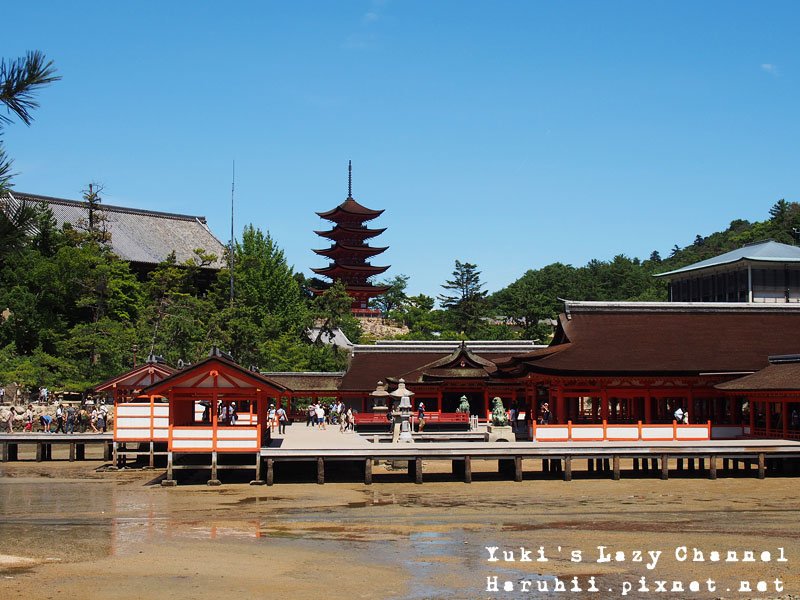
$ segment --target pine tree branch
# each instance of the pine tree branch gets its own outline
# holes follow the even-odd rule
[[[27,52],[26,57],[7,62],[4,60],[0,61],[0,103],[4,104],[9,112],[13,113],[28,126],[32,121],[31,111],[39,106],[34,97],[36,89],[60,79],[56,74],[52,61],[47,61],[43,53],[39,51]],[[0,113],[0,125],[9,124],[12,119]]]

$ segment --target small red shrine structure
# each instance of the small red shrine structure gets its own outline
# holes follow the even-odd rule
[[[369,209],[358,203],[352,196],[352,167],[349,163],[348,198],[332,210],[316,213],[322,218],[335,223],[333,229],[322,231],[314,231],[320,236],[332,240],[334,245],[326,249],[314,250],[315,253],[332,260],[328,267],[311,269],[317,274],[335,281],[343,282],[348,293],[353,298],[352,311],[360,312],[368,311],[368,302],[370,298],[381,295],[390,288],[383,286],[374,285],[369,281],[370,277],[385,272],[390,266],[373,266],[366,260],[385,251],[388,247],[370,247],[365,241],[384,232],[386,228],[370,229],[364,224],[378,217],[385,211]],[[324,290],[314,290],[318,295]]]
[[[154,384],[175,373],[175,369],[151,355],[145,363],[128,371],[95,386],[89,391],[96,393],[108,394],[113,398],[114,404],[128,402],[136,398],[141,390]]]

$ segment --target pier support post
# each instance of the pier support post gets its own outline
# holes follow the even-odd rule
[[[609,459],[605,458],[603,460],[603,469],[606,473],[607,472],[610,470],[611,470],[610,463]]]
[[[5,462],[9,462],[9,445],[7,442],[3,442],[0,446],[0,461]]]
[[[620,458],[617,454],[612,457],[613,468],[612,479],[616,481],[620,480]]]
[[[722,461],[722,468],[724,472],[728,473],[730,470],[730,459],[728,458],[723,458]]]
[[[364,462],[364,472],[365,470],[364,481],[365,485],[372,485],[372,470],[373,462],[371,458],[366,458]]]
[[[661,455],[661,480],[667,480],[669,475],[668,462],[668,455]]]
[[[75,461],[76,449],[76,444],[71,442],[69,444],[69,462],[73,462]]]
[[[17,443],[8,443],[8,461],[18,461],[18,447],[19,447]]]
[[[543,458],[542,461],[542,472],[545,473],[549,473],[550,471],[550,460],[548,459]]]
[[[765,479],[765,453],[758,453],[758,479]]]
[[[217,469],[218,471],[217,463],[218,455],[216,451],[212,451],[211,458],[211,477],[207,484],[209,486],[217,486],[222,485],[217,475]]]
[[[162,480],[161,485],[164,487],[171,487],[177,485],[177,481],[173,477],[173,452],[169,451],[167,455],[167,464],[166,479]]]
[[[249,483],[251,485],[265,485],[266,482],[262,478],[262,459],[260,453],[256,453],[255,457],[256,461],[255,466],[255,479]]]
[[[266,461],[266,486],[272,486],[274,482],[274,459],[268,458]]]
[[[568,455],[564,459],[564,466],[563,477],[564,481],[572,481],[572,457]]]
[[[676,462],[676,470],[680,472],[683,471],[684,467],[683,458],[678,458]]]
[[[36,458],[35,460],[40,463],[43,459],[44,455],[44,444],[40,442],[37,442],[36,445]]]
[[[656,471],[658,468],[658,459],[656,458],[651,458],[650,461],[650,466],[651,470]]]
[[[150,440],[149,447],[149,458],[148,465],[150,469],[154,468],[155,464],[154,442]]]
[[[115,440],[113,443],[113,453],[112,460],[114,467],[120,467],[118,448],[118,444]],[[73,448],[74,444],[70,444],[70,460],[74,460],[73,452]]]
[[[471,483],[472,481],[471,456],[466,456],[463,463],[464,465],[464,483]]]
[[[588,458],[587,461],[587,469],[589,473],[590,473],[594,472],[595,468],[595,462],[593,458]]]
[[[717,480],[717,457],[714,455],[709,455],[709,480]]]
[[[80,461],[85,460],[85,444],[80,443],[76,443],[76,460]]]
[[[695,471],[695,465],[696,467],[695,459],[693,458],[689,458],[688,461],[688,470],[691,471]]]
[[[522,457],[516,456],[514,459],[514,482],[522,482],[523,478],[522,461]]]
[[[632,467],[634,472],[639,472],[640,468],[639,458],[636,457],[632,459]]]
[[[408,461],[408,468],[409,474],[414,480],[415,484],[422,484],[423,480],[422,469],[422,459],[417,457],[417,458]]]
[[[104,455],[103,460],[106,461],[110,461],[112,460],[113,448],[113,443],[104,443]]]
[[[324,459],[321,457],[317,457],[317,484],[322,485],[325,483],[325,474]]]

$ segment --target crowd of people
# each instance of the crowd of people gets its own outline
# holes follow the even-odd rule
[[[354,431],[354,414],[352,408],[346,406],[342,401],[337,399],[333,404],[325,404],[321,402],[312,402],[307,409],[307,414],[306,427],[316,427],[322,430],[327,429],[327,425],[338,425],[341,433],[350,431]]]
[[[107,407],[103,405],[84,404],[79,406],[71,404],[58,403],[53,410],[46,411],[36,410],[33,404],[28,404],[24,413],[20,414],[12,407],[3,407],[0,411],[0,430],[4,433],[13,433],[16,421],[21,421],[20,432],[39,432],[51,434],[69,434],[90,432],[95,433],[103,433],[108,430],[109,422],[109,413]]]

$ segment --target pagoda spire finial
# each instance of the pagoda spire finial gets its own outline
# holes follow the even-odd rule
[[[350,159],[348,162],[348,199],[352,199],[352,162]]]

